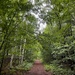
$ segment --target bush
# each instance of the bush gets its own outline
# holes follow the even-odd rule
[[[16,70],[17,69],[23,70],[22,69],[26,71],[30,70],[31,66],[32,68],[32,63],[24,62],[23,64],[16,66]]]
[[[59,66],[52,64],[48,65],[45,65],[45,69],[46,71],[50,71],[54,74],[52,75],[74,75],[74,72],[72,70],[68,69],[64,69],[59,67]]]

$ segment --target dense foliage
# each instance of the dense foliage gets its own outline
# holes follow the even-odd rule
[[[75,1],[73,0],[60,0],[54,1],[56,0],[51,0],[51,3],[52,7],[49,7],[52,9],[47,13],[49,14],[45,15],[44,19],[46,20],[48,24],[44,32],[40,37],[40,41],[42,38],[42,43],[41,43],[44,50],[42,50],[43,56],[43,58],[46,63],[50,62],[50,63],[58,65],[59,67],[67,69],[67,72],[66,74],[62,69],[62,73],[60,73],[61,71],[55,74],[56,75],[61,75],[59,74],[64,75],[64,74],[67,75],[74,75],[75,65],[74,66],[75,62],[75,46],[74,48],[75,42],[75,25],[74,27],[75,22],[74,18],[75,14],[74,9],[75,4],[74,3]],[[69,70],[70,73],[68,73]]]
[[[51,70],[54,74],[55,75],[74,75],[75,73],[75,36],[75,1],[73,0],[38,0],[34,0],[33,4],[31,0],[0,0],[0,75],[5,63],[3,62],[7,61],[9,64],[10,68],[17,66],[17,68],[22,67],[29,69],[30,68],[25,65],[29,63],[27,62],[33,62],[36,59],[41,59],[45,64],[46,70]],[[45,23],[46,25],[45,29],[43,29],[39,30],[44,26]],[[40,25],[41,21],[43,25],[41,27]],[[29,66],[33,65],[30,63],[30,65]],[[35,15],[31,14],[34,13]],[[34,16],[37,15],[38,17]]]

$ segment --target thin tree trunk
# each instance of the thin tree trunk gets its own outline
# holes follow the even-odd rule
[[[5,42],[6,37],[6,33],[3,38],[3,40],[0,46],[0,50],[1,50]]]
[[[21,64],[23,63],[24,52],[24,48],[23,47],[22,53]]]
[[[21,64],[21,57],[22,51],[21,51],[22,49],[22,45],[20,45],[20,53],[19,60],[19,64]]]
[[[10,62],[10,69],[13,65],[12,66],[13,62],[14,55],[12,54]]]
[[[0,66],[0,75],[1,75],[2,67],[3,67],[3,63],[5,55],[6,49],[5,51],[6,47],[6,45],[3,50],[2,55]]]

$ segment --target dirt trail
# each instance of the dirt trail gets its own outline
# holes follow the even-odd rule
[[[36,60],[33,65],[33,66],[29,72],[27,72],[29,73],[24,75],[53,75],[49,72],[46,72],[43,65],[40,60]]]

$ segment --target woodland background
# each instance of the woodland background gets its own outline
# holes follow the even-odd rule
[[[54,75],[75,75],[75,0],[0,0],[0,75],[2,75],[5,73],[9,74],[9,75],[13,74],[14,75],[15,69],[20,70],[25,70],[25,71],[29,70],[32,65],[33,61],[36,59],[40,59],[43,63],[47,71],[52,71]],[[40,30],[43,26],[44,28]],[[34,16],[37,15],[38,17]],[[41,25],[42,23],[42,27]],[[33,13],[35,14],[32,14]]]

